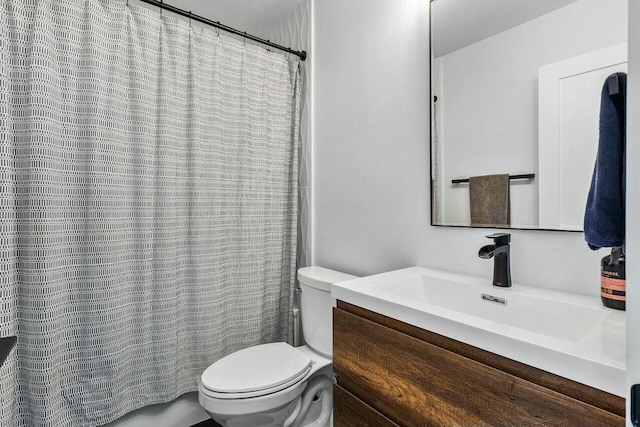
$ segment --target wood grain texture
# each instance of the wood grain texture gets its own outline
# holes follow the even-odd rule
[[[338,377],[338,384],[346,390],[401,426],[582,426],[624,426],[624,419],[603,410],[437,346],[339,309],[334,309],[334,370]]]
[[[459,354],[486,365],[508,373],[557,392],[574,398],[612,413],[621,417],[625,417],[625,399],[603,391],[565,378],[472,346],[370,311],[338,300],[338,308],[377,323],[388,327],[455,353]]]
[[[335,384],[333,388],[334,408],[334,427],[397,427],[399,426],[339,386]]]

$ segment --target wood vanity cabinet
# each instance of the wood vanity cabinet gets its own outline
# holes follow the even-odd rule
[[[334,423],[335,427],[436,426],[625,426],[625,402],[622,398],[413,326],[338,300],[338,306],[334,310],[334,347],[333,361],[337,382],[334,386]]]

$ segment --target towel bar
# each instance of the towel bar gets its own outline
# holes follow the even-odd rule
[[[509,176],[509,180],[523,179],[531,179],[535,178],[535,174],[522,174],[518,175],[511,175]],[[467,179],[453,179],[451,184],[455,184],[469,182],[469,178],[465,178]]]

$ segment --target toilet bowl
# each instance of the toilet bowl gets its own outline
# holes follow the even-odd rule
[[[203,372],[199,385],[199,403],[214,420],[225,427],[281,426],[286,427],[328,427],[331,421],[333,401],[332,396],[332,333],[331,310],[334,303],[330,295],[331,284],[356,277],[319,267],[304,267],[297,272],[301,290],[300,308],[303,332],[308,345],[297,347],[284,343],[273,343],[254,346],[233,353],[215,362]]]
[[[312,404],[316,406],[321,399],[326,408],[318,414],[316,421],[318,427],[328,425],[332,406],[331,360],[315,352],[307,346],[295,348],[285,343],[275,343],[251,347],[232,354],[211,365],[202,375],[199,387],[199,402],[215,421],[224,426],[236,427],[263,426],[303,426],[302,421]],[[237,374],[237,382],[232,377],[233,373]]]

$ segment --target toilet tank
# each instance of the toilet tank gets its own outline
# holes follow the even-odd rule
[[[357,278],[357,276],[347,274],[320,267],[313,266],[298,269],[298,280],[301,288],[300,301],[300,309],[303,335],[307,344],[316,351],[330,357],[332,356],[332,309],[335,300],[331,297],[331,284]]]

